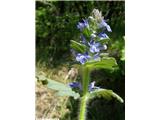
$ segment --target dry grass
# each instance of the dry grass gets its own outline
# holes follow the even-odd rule
[[[60,120],[63,115],[67,112],[68,112],[68,109],[66,107],[66,103],[68,99],[68,97],[60,97],[56,95],[56,91],[49,89],[39,81],[36,81],[36,120]],[[65,80],[66,75],[67,77],[68,72],[68,68],[66,66],[62,66],[58,68],[54,69],[49,69],[45,67],[42,67],[38,66],[36,72],[36,73],[45,75],[45,76],[49,78],[63,83],[67,83],[69,81]]]

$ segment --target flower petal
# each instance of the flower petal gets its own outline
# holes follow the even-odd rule
[[[71,88],[80,88],[81,90],[82,86],[81,88],[81,83],[77,82],[72,82],[68,84]]]

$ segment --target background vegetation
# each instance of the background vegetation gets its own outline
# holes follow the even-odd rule
[[[42,72],[48,76],[53,77],[58,81],[66,82],[55,78],[56,75],[61,74],[54,71],[62,70],[64,73],[72,67],[72,64],[75,62],[72,57],[70,51],[70,47],[69,47],[71,38],[76,40],[79,36],[79,32],[76,27],[77,23],[83,18],[85,18],[89,16],[91,12],[94,8],[99,9],[102,13],[108,24],[110,25],[113,32],[109,34],[111,39],[109,43],[108,48],[106,52],[111,56],[115,57],[117,61],[119,68],[115,71],[102,70],[93,72],[91,77],[97,81],[95,85],[107,89],[111,89],[121,96],[125,101],[125,70],[124,66],[125,62],[124,53],[124,46],[125,40],[124,42],[125,30],[125,3],[122,1],[82,1],[63,1],[41,2],[36,1],[36,62],[37,72]],[[125,108],[125,104],[122,104],[115,101],[108,101],[101,99],[97,99],[88,104],[88,111],[87,115],[89,120],[124,120]],[[65,105],[59,107],[53,112],[57,111],[56,115],[52,113],[51,117],[53,118],[57,117],[61,120],[77,120],[79,101],[75,101],[71,98],[68,99],[64,98],[60,98],[56,101],[64,101],[61,99],[65,99]],[[45,111],[40,111],[42,115]],[[37,97],[37,102],[40,99]],[[37,112],[40,109],[36,108]]]

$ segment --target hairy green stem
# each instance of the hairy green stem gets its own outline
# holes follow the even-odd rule
[[[86,112],[87,98],[87,94],[83,96],[81,100],[80,109],[79,120],[85,120],[86,118]]]
[[[85,120],[86,116],[86,109],[87,101],[88,91],[88,87],[90,80],[90,72],[89,68],[88,68],[84,66],[83,65],[82,72],[82,77],[83,75],[82,79],[83,93],[83,95],[81,99],[80,108],[79,120]]]
[[[87,92],[88,94],[88,87],[90,80],[90,71],[88,67],[83,66],[82,69],[82,82],[83,90],[83,94],[84,96]]]

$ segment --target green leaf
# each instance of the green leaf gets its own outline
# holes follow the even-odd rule
[[[73,99],[78,99],[80,96],[78,92],[77,94],[74,90],[73,92],[72,89],[68,86],[62,83],[52,80],[48,79],[47,81],[48,81],[47,87],[51,89],[56,90],[58,91],[58,95],[63,96],[71,96],[75,98]]]
[[[105,39],[100,39],[98,38],[97,42],[100,42],[102,44],[107,44],[109,42],[109,38]]]
[[[100,61],[90,61],[86,62],[85,66],[90,68],[93,69],[98,68],[111,69],[115,67],[116,65],[117,67],[117,64],[115,58],[111,57],[107,57],[105,58]]]
[[[123,103],[124,102],[122,98],[111,90],[103,89],[100,89],[96,90],[92,92],[88,95],[88,97],[90,100],[94,98],[102,98],[100,97],[107,99],[108,100],[112,100],[114,98],[118,100],[119,102]]]
[[[75,98],[73,99],[78,99],[80,97],[79,93],[77,93],[74,91],[68,86],[62,83],[46,78],[44,75],[37,75],[36,78],[41,81],[42,81],[46,80],[47,82],[47,87],[49,88],[57,91],[57,95],[62,96],[71,96]]]
[[[108,57],[109,55],[109,53],[100,53],[100,57]]]
[[[72,48],[77,51],[81,53],[84,53],[86,50],[86,46],[73,40],[71,40],[71,45],[70,43],[71,48]]]
[[[90,35],[93,33],[88,29],[90,28],[84,28],[83,31],[83,35],[84,33],[85,37],[90,38]]]

